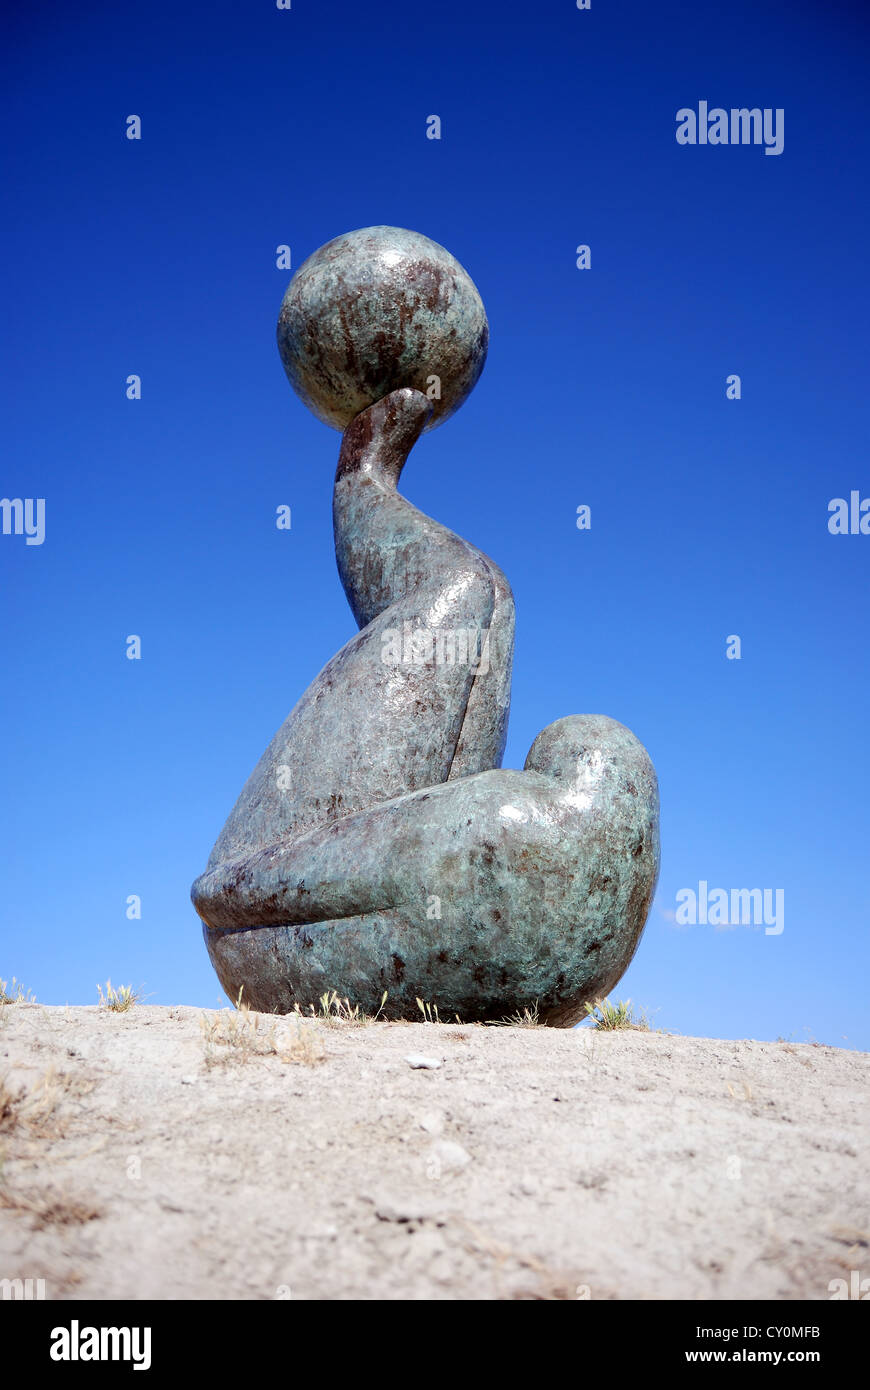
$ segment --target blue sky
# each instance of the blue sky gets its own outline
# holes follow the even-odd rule
[[[306,685],[354,630],[331,552],[331,486],[339,437],[311,417],[286,384],[273,333],[289,272],[276,269],[276,247],[290,244],[294,266],[337,233],[377,223],[410,227],[449,247],[478,283],[491,323],[490,357],[476,392],[452,420],[420,442],[402,480],[407,497],[492,555],[511,579],[519,618],[507,766],[520,766],[537,731],[563,714],[600,711],[627,723],[648,747],[661,779],[663,856],[658,895],[636,958],[615,993],[648,1009],[656,1026],[706,1036],[809,1039],[867,1049],[868,536],[828,533],[829,499],[870,494],[867,458],[866,78],[870,24],[860,5],[625,3],[455,3],[409,10],[403,0],[168,5],[137,6],[26,7],[6,21],[4,118],[14,134],[6,158],[3,496],[47,499],[44,544],[1,535],[4,741],[2,977],[18,976],[46,1003],[96,1003],[96,980],[138,985],[158,1004],[222,1002],[187,894],[255,761]],[[676,893],[704,880],[712,887],[784,889],[784,931],[675,924]],[[784,109],[784,149],[677,145],[676,111],[711,106]],[[292,506],[292,531],[274,527],[278,505]],[[127,635],[141,635],[142,660],[125,659]],[[127,115],[142,117],[142,140],[125,139]],[[426,140],[428,115],[441,115],[442,140]],[[741,375],[742,399],[726,400],[728,374]],[[141,376],[142,400],[125,398],[128,374]],[[725,659],[728,635],[742,637],[742,659]],[[578,244],[591,246],[591,270],[576,269]],[[130,894],[141,896],[141,921],[125,917]],[[576,528],[578,505],[591,506],[591,530]]]

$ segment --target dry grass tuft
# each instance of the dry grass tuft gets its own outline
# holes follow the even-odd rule
[[[89,1202],[51,1192],[29,1196],[22,1194],[14,1194],[5,1189],[0,1189],[0,1208],[31,1215],[33,1229],[40,1230],[52,1225],[66,1226],[71,1225],[81,1225],[100,1217],[101,1211]]]
[[[109,979],[105,987],[105,994],[102,985],[97,984],[100,1006],[117,1013],[128,1012],[136,1003],[141,1002],[143,996],[141,991],[134,990],[132,986],[122,986],[117,989],[113,988]]]
[[[631,1006],[631,1000],[618,1001],[614,1006],[608,999],[599,999],[593,1004],[586,1003],[586,1013],[594,1021],[593,1025],[596,1029],[609,1031],[624,1030],[650,1031],[650,1025],[645,1013],[634,1013]]]
[[[24,989],[21,983],[13,976],[11,982],[0,979],[0,1006],[22,1003],[36,1003],[35,997],[32,991]]]
[[[537,1000],[532,1007],[517,1011],[511,1015],[499,1020],[493,1021],[486,1026],[508,1026],[528,1028],[536,1028],[545,1026],[540,1018]]]
[[[416,1003],[422,1014],[425,1022],[439,1024],[446,1022],[454,1022],[461,1025],[462,1021],[457,1013],[452,1020],[441,1020],[437,1004],[434,1004],[424,1001],[417,996]]]
[[[335,990],[328,990],[319,998],[317,1006],[310,1004],[303,1010],[297,1002],[294,1006],[293,1014],[300,1018],[311,1019],[327,1025],[347,1025],[366,1026],[378,1022],[389,992],[384,991],[378,1009],[374,1015],[365,1014],[358,1005],[352,1005],[347,997],[341,998]]]
[[[68,1099],[78,1099],[94,1089],[94,1082],[67,1072],[60,1072],[52,1065],[29,1091],[23,1086],[13,1091],[7,1078],[0,1078],[0,1132],[10,1133],[15,1131],[35,1137],[55,1138],[63,1135],[64,1129],[60,1114],[62,1103]]]
[[[201,1016],[200,1025],[203,1036],[206,1067],[238,1063],[245,1063],[255,1057],[275,1056],[282,1062],[313,1065],[323,1060],[324,1053],[310,1022],[297,1013],[287,1020],[254,1012],[243,1002],[241,989],[234,1013],[225,1012]]]

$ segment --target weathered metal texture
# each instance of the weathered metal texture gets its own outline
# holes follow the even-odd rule
[[[486,359],[489,332],[485,309],[475,285],[458,261],[444,248],[423,235],[403,229],[379,226],[352,231],[327,243],[306,260],[293,277],[281,307],[278,324],[278,344],[285,370],[294,389],[319,419],[342,431],[359,412],[400,387],[411,386],[431,396],[433,409],[425,428],[439,424],[461,406],[478,380]]]
[[[387,990],[386,1017],[419,1017],[418,997],[465,1021],[496,1019],[535,1005],[544,1021],[567,1026],[582,1016],[586,1002],[609,992],[630,962],[645,923],[658,872],[658,791],[653,765],[635,735],[612,719],[594,715],[561,718],[537,736],[522,772],[500,769],[508,717],[514,622],[511,591],[499,568],[481,552],[414,508],[396,489],[405,459],[431,415],[432,403],[417,389],[402,387],[355,415],[344,433],[334,490],[334,529],[339,572],[360,630],[323,669],[285,721],[246,784],[192,893],[212,961],[227,993],[265,1011],[285,1012],[333,990],[373,1012]]]

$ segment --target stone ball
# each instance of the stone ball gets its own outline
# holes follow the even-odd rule
[[[456,411],[473,389],[484,366],[490,333],[482,299],[466,270],[445,248],[419,233],[395,227],[377,226],[349,232],[323,245],[300,266],[290,283],[281,306],[277,332],[280,355],[291,385],[314,415],[342,432],[358,413],[396,389],[412,386],[432,399],[433,411],[426,428],[433,428]]]

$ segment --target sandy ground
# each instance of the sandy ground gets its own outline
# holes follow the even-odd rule
[[[682,1298],[829,1299],[828,1281],[870,1269],[867,1096],[870,1056],[817,1045],[699,1039],[656,1033],[418,1024],[348,1025],[141,1005],[122,1015],[95,1008],[15,1004],[0,1009],[0,1278],[44,1278],[47,1298],[316,1299]],[[439,1066],[412,1066],[421,1056]]]

